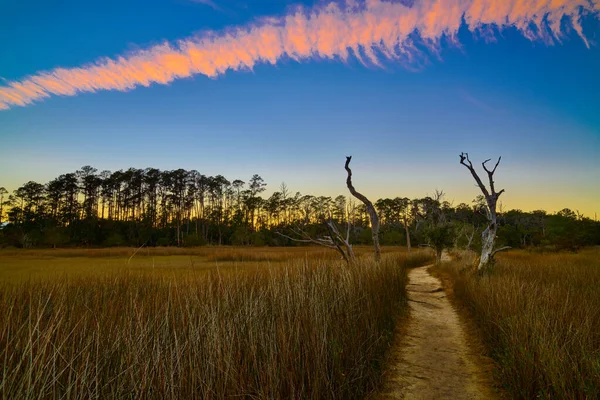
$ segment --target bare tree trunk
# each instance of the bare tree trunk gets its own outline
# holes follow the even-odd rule
[[[465,250],[470,250],[472,243],[473,240],[476,232],[476,228],[474,226],[473,229],[473,233],[472,231],[471,235],[467,236],[468,238],[468,242],[465,248]]]
[[[434,250],[436,254],[436,264],[439,265],[440,265],[442,260],[443,248],[434,248]]]
[[[406,216],[404,218],[404,225],[405,229],[407,246],[409,254],[411,251],[411,242],[410,233]]]
[[[488,225],[482,233],[482,248],[478,268],[479,272],[493,265],[495,252],[494,248],[497,230],[497,213],[496,209],[498,199],[505,189],[496,192],[494,184],[493,176],[501,160],[501,156],[498,160],[495,166],[491,171],[486,167],[486,163],[490,161],[489,159],[482,163],[483,169],[487,172],[489,180],[490,192],[485,186],[475,170],[469,158],[468,153],[461,153],[460,158],[460,163],[468,168],[484,196],[487,204],[487,210]]]
[[[493,263],[493,251],[495,243],[495,239],[497,230],[497,226],[495,222],[491,222],[488,226],[482,233],[482,247],[479,265],[477,270],[481,270],[486,267]]]
[[[375,251],[375,261],[380,261],[381,257],[381,253],[379,241],[379,226],[380,228],[379,218],[375,209],[371,201],[369,200],[363,195],[355,190],[352,183],[352,172],[349,167],[352,157],[347,155],[346,159],[345,168],[347,172],[347,181],[346,179],[347,186],[352,195],[358,199],[363,202],[366,207],[371,222],[372,234],[372,238]]]

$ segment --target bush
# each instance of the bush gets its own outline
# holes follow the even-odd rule
[[[384,245],[400,245],[404,243],[405,242],[405,238],[403,234],[397,231],[386,231],[388,232],[383,232],[380,234],[381,238],[381,244]]]
[[[253,246],[255,246],[260,247],[265,245],[266,244],[263,233],[261,232],[253,232],[251,235],[251,241]]]
[[[362,228],[361,230],[360,228],[360,233],[358,234],[357,243],[360,244],[371,244],[373,243],[372,236],[372,229],[370,228]]]
[[[64,228],[58,227],[49,227],[44,232],[44,239],[43,241],[45,245],[55,248],[68,243],[69,239],[65,232],[64,233]]]
[[[235,229],[235,230],[232,236],[232,244],[235,245],[239,245],[243,246],[249,244],[251,240],[251,233],[248,227],[244,226],[240,226]]]
[[[163,247],[167,247],[171,244],[170,243],[169,239],[165,237],[160,237],[162,238],[157,239],[156,244],[158,246]]]
[[[125,240],[121,234],[117,233],[111,233],[108,237],[104,242],[104,245],[110,247],[114,247],[125,246],[126,244]]]
[[[186,247],[194,247],[203,246],[207,244],[205,239],[201,236],[193,235],[187,235],[183,240],[183,246]],[[167,240],[167,244],[168,246],[168,242]]]
[[[430,226],[425,229],[425,236],[427,239],[428,244],[432,246],[436,253],[436,262],[440,264],[443,250],[451,247],[454,243],[455,233],[452,225],[448,224],[438,224],[440,225]]]

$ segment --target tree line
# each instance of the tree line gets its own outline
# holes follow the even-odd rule
[[[325,221],[349,227],[350,242],[357,244],[371,244],[373,240],[368,209],[364,204],[342,195],[335,197],[306,195],[291,192],[283,182],[270,197],[262,197],[267,185],[259,175],[253,175],[247,182],[237,179],[230,181],[221,175],[205,176],[197,171],[180,169],[167,171],[151,168],[100,172],[91,166],[85,166],[77,171],[61,175],[45,184],[29,181],[11,193],[0,187],[0,247],[131,246],[264,245],[297,245],[290,237],[299,228],[315,237],[327,234]],[[486,199],[481,195],[470,204],[461,203],[455,206],[444,199],[442,192],[414,200],[403,197],[380,199],[374,203],[380,226],[379,241],[384,245],[431,245],[440,240],[447,246],[476,249],[482,246],[481,237],[487,225]],[[497,244],[516,248],[532,247],[576,250],[583,246],[600,245],[600,223],[568,208],[552,214],[544,211],[499,210],[497,218]]]

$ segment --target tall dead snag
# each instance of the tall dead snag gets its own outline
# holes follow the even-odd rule
[[[358,199],[365,205],[370,218],[372,231],[372,237],[373,243],[375,250],[375,261],[380,261],[381,255],[379,240],[379,226],[380,228],[379,218],[374,206],[373,206],[372,202],[363,195],[361,193],[357,192],[352,183],[352,172],[349,165],[353,156],[347,156],[346,159],[345,168],[347,172],[347,181],[346,179],[347,186],[351,194]]]
[[[488,221],[488,225],[482,233],[482,248],[478,268],[478,272],[490,267],[493,263],[493,257],[499,251],[507,249],[506,247],[498,250],[494,250],[495,240],[498,227],[497,222],[497,213],[496,208],[498,199],[505,190],[503,189],[496,193],[493,176],[501,160],[500,156],[494,167],[490,172],[486,165],[490,160],[483,161],[482,166],[488,175],[490,190],[487,189],[475,170],[469,158],[468,153],[461,153],[460,158],[460,163],[468,168],[484,196],[487,204],[486,211]]]
[[[411,244],[410,233],[409,229],[408,224],[406,213],[405,213],[403,217],[403,221],[405,230],[406,240],[408,252],[411,253],[411,248],[412,250]]]

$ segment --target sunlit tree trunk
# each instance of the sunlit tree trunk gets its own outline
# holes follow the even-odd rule
[[[0,225],[2,222],[3,213],[4,197],[5,195],[9,193],[8,192],[4,187],[0,187]]]
[[[372,232],[372,237],[375,253],[375,260],[379,261],[381,257],[381,253],[379,241],[379,226],[380,228],[379,218],[374,206],[373,206],[372,202],[363,195],[357,191],[355,189],[352,183],[352,172],[349,167],[352,157],[348,156],[346,159],[345,168],[347,172],[347,178],[346,182],[349,190],[352,195],[361,201],[362,201],[365,206],[370,219]]]
[[[411,241],[409,228],[407,218],[405,214],[403,221],[405,230],[406,237],[406,241],[407,247],[409,254],[411,251]]]

